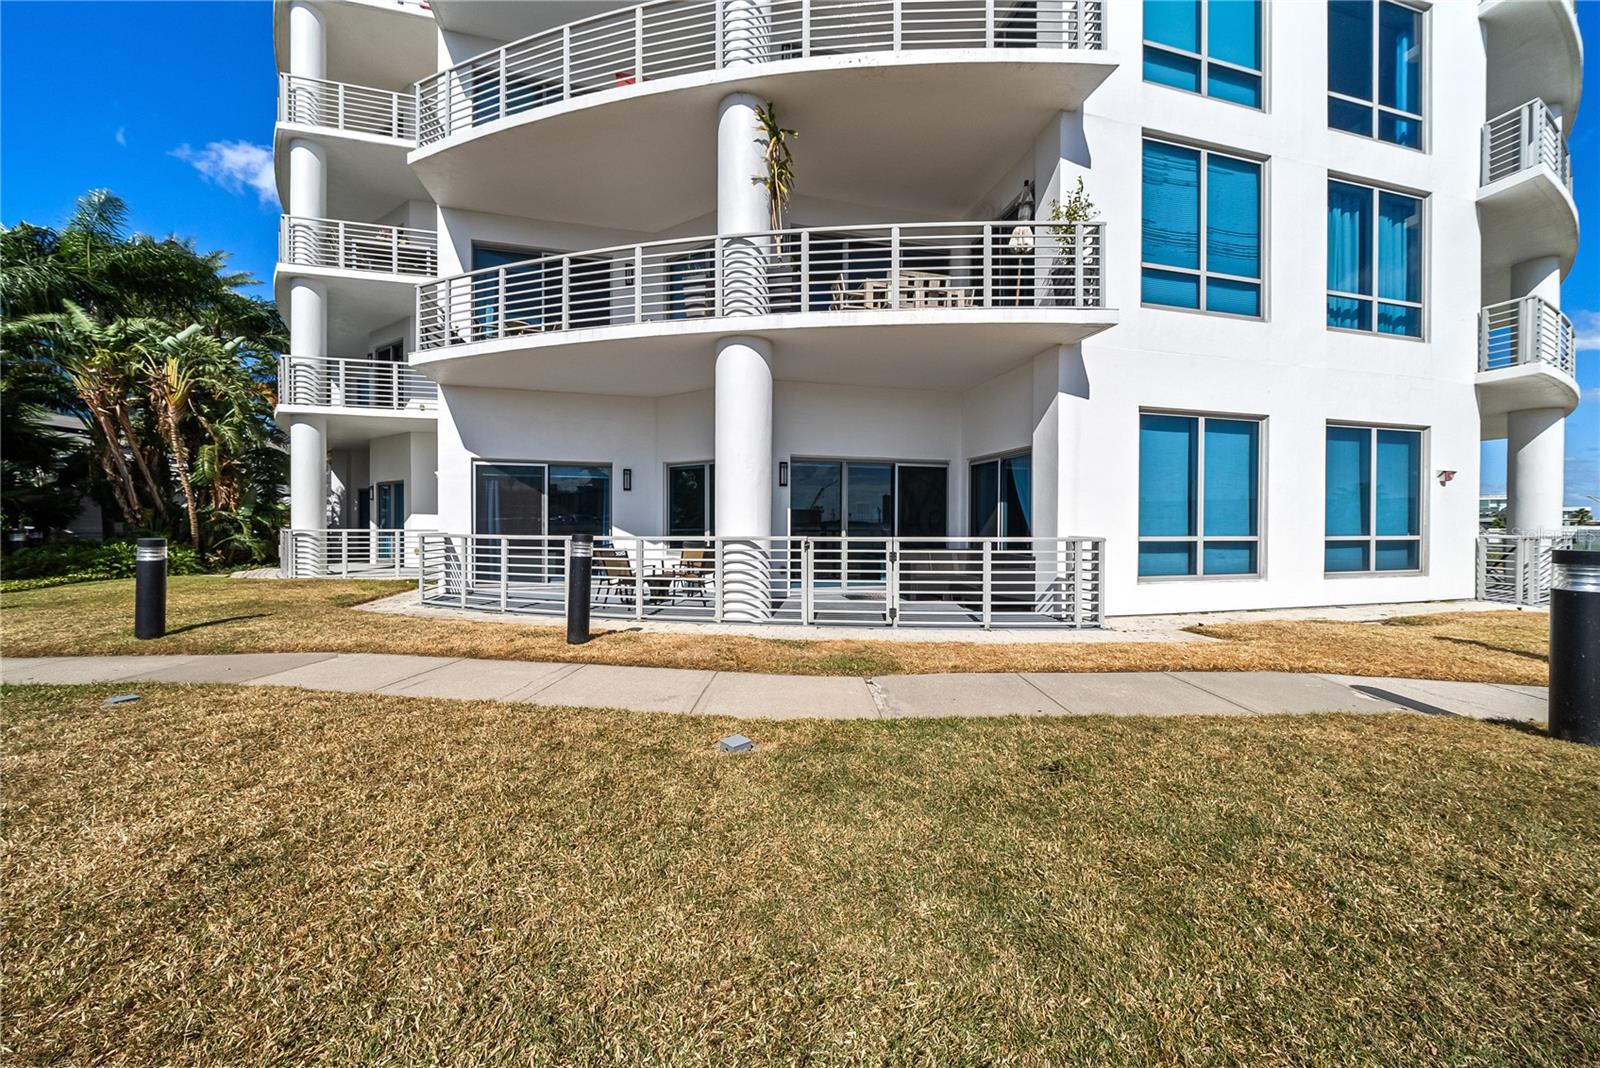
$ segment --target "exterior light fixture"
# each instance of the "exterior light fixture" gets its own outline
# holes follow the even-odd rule
[[[624,492],[630,492],[632,489],[632,468],[624,468],[622,472],[622,488]]]
[[[1439,470],[1437,474],[1437,478],[1440,485],[1443,486],[1453,480],[1457,472],[1453,470]]]
[[[780,461],[778,468],[778,483],[780,487],[787,487],[789,483],[789,465],[787,461]]]

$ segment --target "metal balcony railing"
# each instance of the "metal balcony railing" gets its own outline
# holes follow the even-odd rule
[[[432,275],[437,273],[437,235],[432,231],[349,221],[285,215],[281,218],[279,258],[281,262],[299,265],[394,274]]]
[[[1558,121],[1542,100],[1533,100],[1493,119],[1483,126],[1481,140],[1482,162],[1482,184],[1487,185],[1541,165],[1546,166],[1570,189],[1571,183],[1570,157]]]
[[[285,74],[280,74],[279,121],[380,136],[415,142],[417,135],[415,91],[399,92]]]
[[[420,559],[420,543],[426,532],[415,530],[363,528],[332,529],[286,529],[279,531],[280,573],[285,578],[367,577],[372,578],[417,576]]]
[[[508,337],[599,327],[746,315],[991,309],[1104,308],[1104,223],[1092,222],[1056,226],[1010,222],[962,222],[799,229],[681,239],[546,256],[419,284],[417,315],[420,348],[427,350]]]
[[[1596,527],[1530,532],[1487,532],[1480,534],[1477,544],[1477,599],[1524,605],[1545,605],[1549,602],[1553,570],[1552,552],[1556,549],[1572,548],[1579,537],[1600,538]]]
[[[432,408],[437,405],[438,385],[407,364],[386,361],[304,357],[280,355],[278,363],[278,401],[279,405],[346,407],[392,410]]]
[[[1557,308],[1541,298],[1530,296],[1491,305],[1481,309],[1479,323],[1479,357],[1478,368],[1480,372],[1515,366],[1542,363],[1570,375],[1575,374],[1576,334],[1570,319]]]
[[[936,49],[1104,49],[1103,0],[761,0],[742,5],[720,0],[666,0],[601,14],[527,37],[423,79],[417,86],[421,144],[426,145],[466,129],[592,93],[728,67],[832,55]]]
[[[1091,628],[1103,624],[1103,538],[865,538],[859,537],[677,538],[609,536],[596,538],[592,563],[591,613],[602,618],[704,622],[743,621],[811,625],[990,628]],[[564,615],[570,539],[563,537],[428,534],[420,539],[419,590],[423,604],[542,615]]]

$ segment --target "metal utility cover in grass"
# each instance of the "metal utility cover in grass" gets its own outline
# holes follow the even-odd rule
[[[719,740],[718,747],[723,753],[737,754],[752,751],[755,743],[749,738],[741,734],[734,735],[725,737]]]
[[[140,700],[140,694],[122,694],[109,697],[102,703],[107,706],[118,705]]]

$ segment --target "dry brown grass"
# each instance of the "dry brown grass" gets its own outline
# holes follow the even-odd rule
[[[562,628],[357,612],[351,606],[405,589],[404,583],[365,581],[257,582],[202,576],[171,580],[167,638],[142,643],[131,637],[132,581],[99,582],[6,595],[0,608],[0,647],[9,656],[270,651],[382,652],[465,657],[585,662],[792,674],[866,675],[947,671],[1062,671],[1275,670],[1535,684],[1546,683],[1547,616],[1532,612],[1453,613],[1397,619],[1380,624],[1320,621],[1219,624],[1203,628],[1218,641],[1199,643],[1060,643],[1005,644],[757,638],[707,634],[649,634],[610,630],[582,647],[567,646]]]
[[[108,688],[8,688],[4,699],[3,1046],[11,1063],[344,1064],[1593,1064],[1600,1060],[1600,753],[1497,725],[1417,716],[1214,719],[1048,719],[760,723],[754,755],[719,758],[709,744],[735,722],[250,688],[143,686],[140,703],[102,708]]]

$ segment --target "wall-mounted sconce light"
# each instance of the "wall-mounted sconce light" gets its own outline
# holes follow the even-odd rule
[[[1436,476],[1440,485],[1443,486],[1453,480],[1457,472],[1452,470],[1439,470]]]
[[[789,484],[789,465],[787,461],[780,461],[778,468],[778,482],[780,487],[787,487]]]
[[[622,474],[622,487],[624,492],[628,492],[632,490],[632,472],[631,468],[624,468]]]

